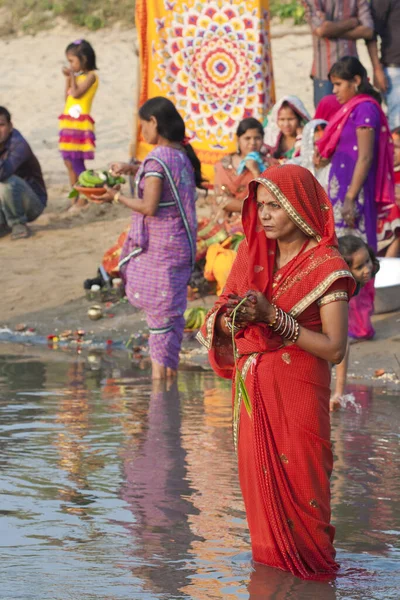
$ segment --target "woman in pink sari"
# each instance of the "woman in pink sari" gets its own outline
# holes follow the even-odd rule
[[[334,87],[334,92],[342,107],[330,120],[322,138],[317,144],[322,164],[325,160],[331,162],[328,187],[328,194],[333,206],[337,236],[350,235],[357,235],[376,251],[378,244],[377,230],[378,218],[386,218],[387,210],[394,202],[393,148],[388,123],[379,103],[379,95],[372,87],[368,80],[366,70],[356,57],[344,57],[332,66],[329,77]],[[374,331],[371,321],[374,307],[374,282],[372,279],[349,304],[349,336],[358,339],[369,339],[373,337]]]

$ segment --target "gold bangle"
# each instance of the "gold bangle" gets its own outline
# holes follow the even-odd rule
[[[274,304],[271,305],[274,307],[275,313],[273,321],[269,323],[267,323],[268,326],[273,327],[275,326],[278,320],[279,315],[279,311],[278,307]]]
[[[119,190],[115,195],[113,199],[113,203],[119,203],[120,196],[121,194]]]

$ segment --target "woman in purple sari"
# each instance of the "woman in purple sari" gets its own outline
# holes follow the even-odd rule
[[[377,229],[378,215],[381,219],[394,201],[393,147],[387,120],[380,106],[379,95],[369,83],[366,70],[356,57],[344,57],[332,66],[329,76],[334,88],[335,95],[342,107],[330,120],[322,138],[317,143],[321,165],[330,160],[331,166],[329,175],[328,194],[333,206],[336,231],[338,236],[351,234],[359,236],[377,252],[378,242]],[[354,338],[370,339],[374,334],[371,320],[374,302],[374,283],[372,279],[349,303],[349,335]]]
[[[132,305],[144,311],[150,332],[149,343],[153,379],[161,379],[175,376],[178,367],[180,350],[185,322],[183,316],[187,303],[187,287],[195,258],[197,224],[195,207],[196,185],[201,188],[202,182],[200,163],[191,146],[186,142],[184,122],[172,102],[162,96],[150,99],[140,108],[139,115],[142,133],[146,142],[156,146],[147,156],[138,170],[136,165],[113,165],[114,173],[134,173],[136,192],[133,198],[125,197],[115,188],[109,190],[103,199],[121,203],[133,210],[131,227],[122,251],[119,269],[124,279],[127,297]]]

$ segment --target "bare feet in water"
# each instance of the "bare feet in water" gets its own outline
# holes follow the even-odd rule
[[[152,361],[152,379],[154,380],[169,379],[173,379],[177,376],[177,371],[159,364],[158,362]]]

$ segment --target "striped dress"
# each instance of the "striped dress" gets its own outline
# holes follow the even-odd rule
[[[59,148],[63,158],[68,160],[81,159],[94,159],[95,141],[95,123],[90,114],[92,103],[98,87],[99,81],[97,75],[95,75],[95,81],[85,93],[79,98],[75,98],[70,95],[67,98],[63,114],[59,116]],[[89,73],[85,73],[75,77],[78,84],[82,83],[88,77]]]

